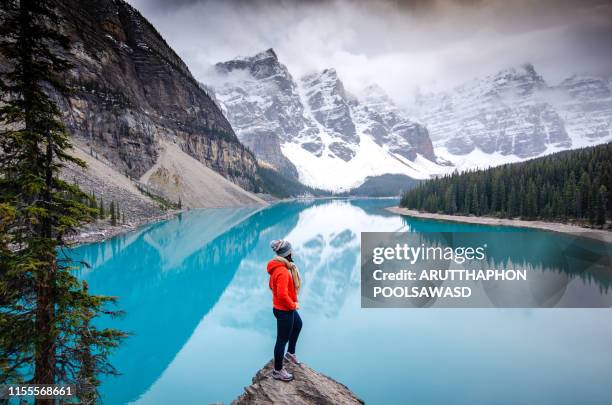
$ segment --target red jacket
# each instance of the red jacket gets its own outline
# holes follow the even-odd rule
[[[267,270],[270,276],[269,285],[273,294],[273,307],[279,310],[288,311],[296,309],[298,300],[296,294],[292,275],[286,265],[287,264],[274,260],[268,261]]]

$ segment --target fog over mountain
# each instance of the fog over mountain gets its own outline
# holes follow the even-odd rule
[[[196,78],[204,78],[213,63],[234,58],[238,55],[252,55],[264,49],[273,48],[291,71],[300,76],[332,67],[337,70],[348,90],[358,93],[365,84],[378,83],[398,104],[409,105],[416,88],[427,90],[445,90],[475,77],[493,74],[502,69],[531,62],[549,83],[555,84],[575,73],[612,77],[612,4],[605,0],[418,0],[406,1],[324,0],[298,1],[271,0],[235,1],[203,0],[130,0],[153,24],[186,62]]]

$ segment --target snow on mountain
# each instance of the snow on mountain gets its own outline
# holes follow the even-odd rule
[[[300,300],[303,310],[320,316],[333,318],[344,304],[351,286],[359,285],[360,279],[359,263],[360,233],[365,230],[376,232],[407,231],[407,227],[401,217],[393,216],[375,215],[346,200],[337,200],[324,203],[309,203],[308,208],[302,208],[296,221],[287,226],[290,217],[283,217],[276,223],[263,229],[260,235],[271,235],[291,241],[297,262],[304,281],[300,296]],[[261,267],[261,263],[269,259],[269,249],[268,245],[270,237],[260,237],[256,247],[252,251],[241,263],[231,283],[220,298],[214,311],[208,316],[222,319],[225,325],[230,324],[235,327],[244,327],[263,322],[269,316],[267,304],[271,298],[268,286],[268,275]],[[247,307],[256,312],[250,317],[239,316],[245,312]]]
[[[435,154],[453,162],[459,170],[515,162],[567,149],[605,142],[612,139],[612,98],[609,79],[575,76],[556,86],[549,86],[530,63],[518,68],[505,69],[495,75],[473,80],[450,91],[417,95],[413,112],[427,127],[435,146]]]
[[[376,176],[389,173],[404,174],[416,179],[423,179],[448,170],[443,161],[436,158],[427,128],[408,119],[381,89],[373,87],[360,98],[348,93],[335,70],[330,68],[295,80],[285,66],[279,62],[274,50],[270,49],[253,56],[215,64],[215,74],[206,81],[213,86],[218,100],[241,141],[251,148],[259,159],[266,161],[287,175],[298,179],[306,185],[331,190],[340,191],[358,186],[369,176]]]
[[[546,151],[549,146],[570,147],[572,142],[567,133],[562,119],[549,102],[543,97],[542,92],[547,86],[543,79],[531,65],[525,65],[519,69],[506,69],[494,76],[470,82],[456,88],[452,91],[434,94],[419,95],[416,102],[420,117],[427,127],[437,147],[445,147],[451,155],[466,155],[477,149],[487,154],[499,153],[504,156],[514,155],[520,158],[534,157]]]
[[[419,153],[427,159],[434,162],[438,161],[434,153],[433,146],[427,130],[423,125],[414,122],[407,117],[406,112],[401,110],[384,91],[380,86],[373,84],[364,89],[360,102],[354,103],[354,116],[357,123],[363,128],[364,132],[370,134],[376,143],[387,146],[390,151],[412,161],[416,160]]]
[[[531,64],[505,69],[496,74],[469,81],[449,91],[417,94],[414,106],[407,111],[398,107],[378,85],[369,85],[356,95],[348,93],[334,68],[295,79],[270,48],[254,56],[240,58],[217,64],[214,76],[207,82],[213,86],[217,101],[243,143],[250,147],[259,159],[267,162],[289,176],[311,186],[330,190],[341,191],[359,186],[367,177],[388,174],[404,174],[417,180],[453,171],[515,162],[567,149],[581,147],[612,140],[612,82],[609,78],[573,76],[554,86],[550,86]]]
[[[216,65],[216,74],[208,81],[215,89],[217,99],[240,140],[254,151],[258,158],[268,162],[291,177],[296,178],[298,174],[296,168],[281,152],[280,145],[291,137],[308,131],[308,126],[312,126],[303,117],[303,108],[295,82],[285,66],[280,64],[274,51],[270,49],[251,57],[240,58]]]
[[[612,80],[599,77],[573,75],[551,90],[558,95],[553,101],[565,123],[568,133],[572,139],[572,147],[579,147],[607,141],[612,139]]]

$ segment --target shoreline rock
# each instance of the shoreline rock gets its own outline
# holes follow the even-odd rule
[[[364,401],[360,399],[344,385],[316,371],[304,364],[296,365],[286,362],[285,366],[289,372],[294,373],[294,380],[290,382],[285,382],[273,379],[271,375],[274,362],[270,361],[253,377],[251,386],[245,387],[245,392],[233,401],[231,405],[262,405],[266,404],[309,405],[313,404],[322,405],[343,405],[364,404]]]
[[[540,221],[530,221],[515,219],[470,216],[439,214],[423,212],[400,207],[390,207],[385,209],[395,214],[425,219],[486,225],[495,226],[504,226],[525,228],[556,232],[562,233],[595,240],[607,243],[612,243],[612,232],[606,230],[602,230],[582,227],[575,225],[560,223]]]
[[[86,225],[78,230],[78,233],[66,238],[67,244],[71,247],[75,247],[80,245],[99,242],[136,230],[141,227],[146,226],[173,218],[185,210],[172,210],[156,216],[147,218],[143,218],[124,224],[113,226],[107,221],[97,221]]]

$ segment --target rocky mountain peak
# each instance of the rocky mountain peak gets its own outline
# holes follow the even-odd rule
[[[361,93],[358,104],[354,108],[356,119],[363,127],[365,132],[371,135],[378,144],[386,146],[390,151],[411,161],[415,160],[419,154],[432,161],[437,161],[427,129],[422,125],[410,119],[405,111],[401,110],[388,95],[383,88],[375,84],[367,86]]]
[[[309,109],[318,123],[336,137],[350,144],[357,144],[359,141],[351,115],[349,101],[343,83],[339,78],[335,69],[332,68],[323,70],[321,73],[316,73],[305,76],[301,80],[305,93],[307,103]],[[354,155],[354,151],[344,145],[340,148],[340,144],[334,144],[334,152],[343,160],[350,160]]]
[[[431,141],[425,128],[407,118],[380,88],[376,103],[354,96],[347,91],[337,71],[332,67],[294,80],[287,68],[280,62],[271,49],[250,57],[237,59],[216,64],[220,78],[216,78],[215,90],[216,95],[240,139],[254,151],[258,158],[267,162],[284,173],[293,175],[307,185],[333,190],[346,189],[360,184],[366,177],[394,173],[420,178],[428,176],[418,164],[413,164],[419,155],[435,161]],[[329,172],[336,172],[337,176],[330,177]],[[371,100],[375,99],[373,90]]]
[[[499,92],[513,92],[520,95],[525,95],[546,87],[546,83],[541,75],[539,75],[531,63],[526,63],[518,68],[509,68],[501,71],[488,80],[493,85],[493,89]]]
[[[277,80],[280,85],[287,85],[283,82],[292,82],[293,80],[286,66],[279,62],[276,52],[271,48],[252,56],[244,57],[240,57],[224,62],[218,62],[215,66],[218,73],[225,74],[237,71],[244,71],[249,73],[252,78],[259,80],[269,79],[273,80]]]
[[[291,178],[298,178],[296,167],[282,154],[280,147],[281,142],[306,132],[314,123],[306,121],[303,116],[304,109],[298,93],[297,85],[285,65],[280,63],[274,50],[270,48],[253,56],[238,58],[216,64],[216,77],[214,77],[216,97],[242,142],[255,152],[258,158],[269,163]]]
[[[257,54],[252,58],[257,59],[265,60],[268,59],[273,59],[278,62],[278,58],[276,53],[273,48],[270,48]]]
[[[328,68],[318,73],[314,73],[303,76],[300,80],[305,89],[309,93],[320,91],[332,96],[341,98],[343,102],[348,102],[348,96],[344,86],[338,75],[336,70],[333,68]]]
[[[437,147],[437,151],[449,159],[475,152],[477,157],[483,154],[499,154],[512,160],[529,158],[560,149],[583,146],[612,139],[612,91],[608,78],[575,75],[554,86],[549,86],[531,63],[518,67],[507,68],[493,75],[470,81],[449,91],[427,94],[420,94],[414,108],[422,121],[426,124]]]
[[[251,64],[259,62],[278,63],[278,58],[276,53],[273,48],[269,48],[269,49],[259,52],[254,55],[244,56],[239,56],[226,62],[220,62],[216,65],[226,65],[230,62],[242,62],[246,64]]]

